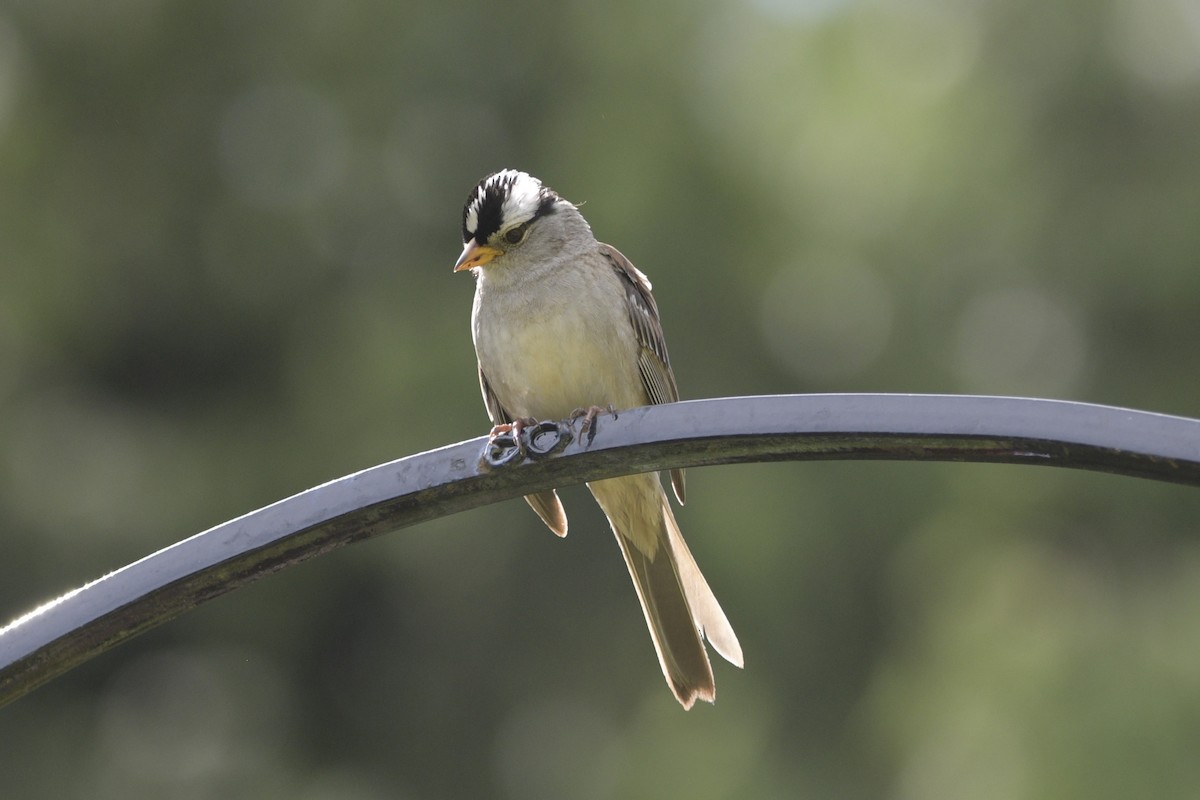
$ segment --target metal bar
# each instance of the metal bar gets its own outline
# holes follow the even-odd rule
[[[529,429],[519,449],[514,442],[489,444],[482,437],[404,458],[326,483],[230,521],[168,547],[60,597],[0,629],[0,707],[84,661],[207,600],[267,574],[341,546],[441,516],[546,489],[606,477],[667,468],[775,460],[876,459],[1022,463],[1085,469],[1200,486],[1200,421],[1126,409],[1051,400],[966,396],[843,394],[746,397],[693,401],[621,411],[618,418],[599,416],[591,440],[579,441],[579,423],[552,423]]]

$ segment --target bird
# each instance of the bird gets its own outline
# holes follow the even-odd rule
[[[471,271],[476,279],[471,328],[483,401],[493,426],[490,437],[516,433],[539,420],[584,419],[581,428],[594,437],[601,412],[678,401],[678,393],[650,280],[614,247],[598,242],[578,207],[528,173],[508,168],[483,178],[468,195],[462,218],[463,249],[453,271]],[[744,666],[742,649],[734,631],[684,541],[658,472],[593,481],[587,485],[610,524],[631,575],[666,682],[685,710],[697,701],[715,702],[715,682],[704,640],[739,669]],[[561,537],[567,534],[567,517],[556,491],[551,490],[524,497],[550,530]],[[680,505],[686,497],[683,470],[671,470],[671,484]]]

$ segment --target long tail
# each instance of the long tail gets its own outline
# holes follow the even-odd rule
[[[686,710],[698,699],[713,703],[715,696],[714,676],[702,638],[706,636],[717,652],[739,668],[743,666],[742,650],[735,634],[684,541],[656,473],[592,482],[589,486],[612,526],[634,583],[667,683]]]

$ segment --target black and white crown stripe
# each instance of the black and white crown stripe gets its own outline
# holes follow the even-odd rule
[[[525,223],[553,212],[556,203],[564,201],[551,189],[545,186],[537,179],[521,171],[507,169],[484,178],[469,195],[463,211],[463,240],[466,244],[473,239],[479,244],[486,244],[492,236],[503,229]]]

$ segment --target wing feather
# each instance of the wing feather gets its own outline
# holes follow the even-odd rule
[[[599,251],[610,263],[620,278],[626,292],[626,303],[630,320],[639,343],[638,366],[650,404],[662,404],[678,401],[679,397],[676,383],[670,363],[658,309],[652,294],[652,285],[646,275],[639,270],[619,251],[610,245],[600,244]],[[685,497],[685,483],[683,469],[671,470],[671,481],[677,499],[682,505]]]

